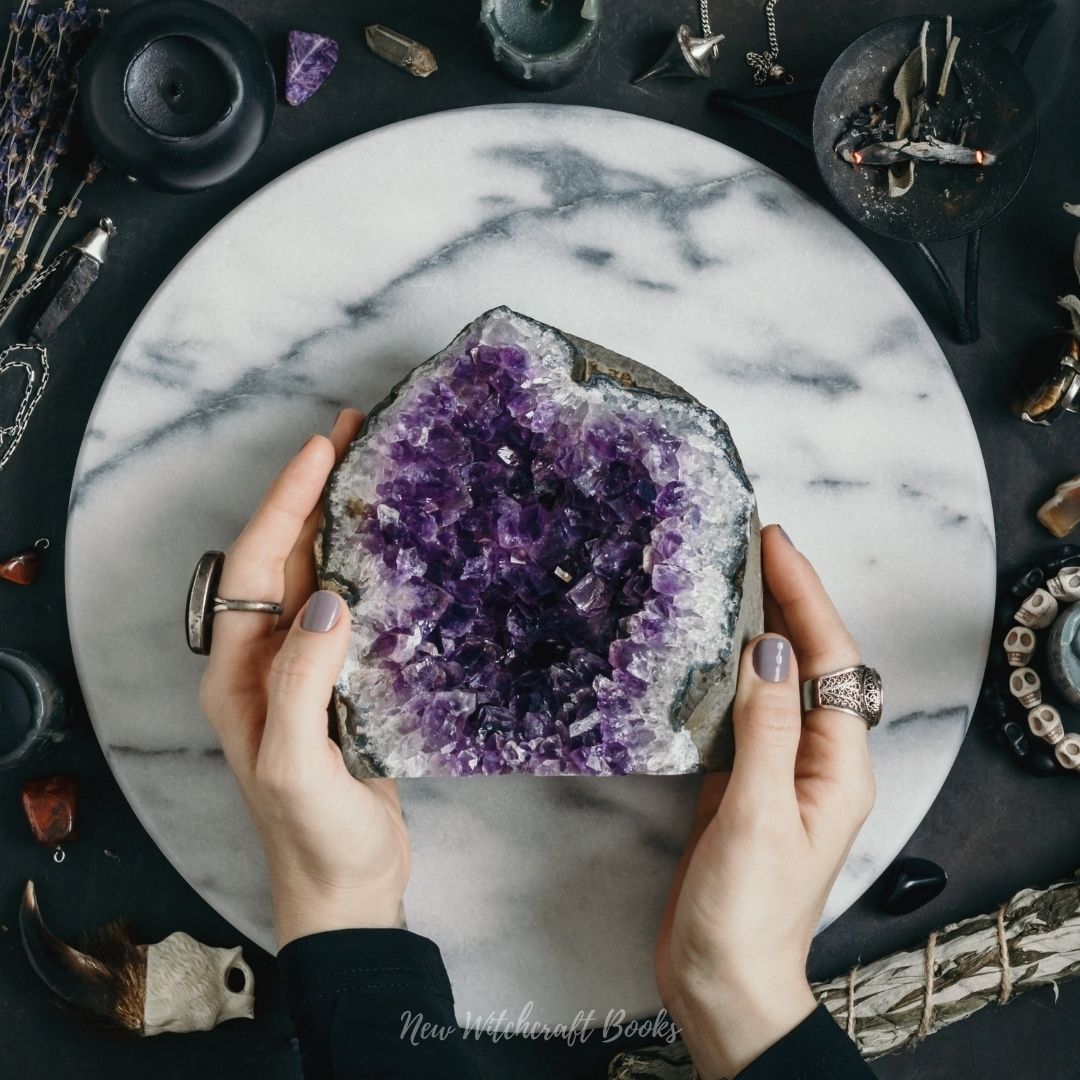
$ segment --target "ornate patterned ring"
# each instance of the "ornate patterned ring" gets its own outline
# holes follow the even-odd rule
[[[862,665],[856,665],[804,681],[801,688],[803,710],[808,711],[814,708],[832,709],[860,717],[870,729],[878,724],[882,715],[883,700],[882,683],[879,673],[873,668]]]

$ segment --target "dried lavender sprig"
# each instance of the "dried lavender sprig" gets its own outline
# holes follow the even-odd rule
[[[80,206],[80,198],[85,186],[93,182],[102,170],[103,166],[99,159],[93,158],[89,164],[87,169],[69,200],[57,213],[58,220],[48,235],[31,267],[35,272],[43,267],[49,252],[59,232],[65,221],[75,217]]]
[[[86,179],[59,213],[58,220],[32,264],[29,259],[30,244],[44,214],[53,183],[53,174],[59,160],[67,151],[77,89],[74,69],[66,61],[79,36],[93,31],[104,18],[103,10],[89,9],[86,0],[66,0],[62,8],[34,16],[32,9],[35,0],[24,0],[12,20],[7,53],[0,67],[0,78],[8,77],[0,98],[0,147],[2,151],[3,209],[0,213],[0,297],[7,295],[28,263],[36,270],[42,264],[63,222],[74,215]],[[27,27],[32,24],[32,38],[26,50],[20,46]],[[24,294],[21,286],[15,298]]]
[[[34,285],[38,273],[44,269],[48,255],[64,223],[77,215],[81,205],[80,196],[86,185],[92,183],[103,167],[96,157],[88,167],[72,195],[57,213],[57,221],[47,236],[31,266],[31,274],[24,280],[0,314],[0,328],[6,322],[9,314]],[[5,295],[1,289],[0,295]]]
[[[28,190],[28,194],[21,205],[16,205],[16,222],[23,207],[29,205],[36,210],[35,217],[27,223],[20,235],[22,241],[16,251],[13,246],[5,248],[0,257],[0,274],[7,272],[0,285],[0,297],[4,297],[18,273],[25,267],[27,247],[37,223],[45,208],[45,200],[51,190],[53,172],[61,154],[66,151],[67,133],[73,121],[75,101],[77,94],[77,87],[73,93],[63,123],[50,141],[52,156],[46,163],[32,185],[27,189],[25,177],[20,179],[19,190]],[[14,263],[11,270],[7,271],[7,263],[14,249]],[[33,161],[33,156],[27,154],[27,162]]]
[[[25,267],[26,263],[26,252],[38,222],[45,212],[45,204],[39,197],[30,197],[28,203],[33,212],[33,216],[29,218],[20,235],[20,243],[18,248],[15,252],[11,267],[0,285],[0,297],[5,297],[14,280]],[[8,259],[5,253],[4,262]]]
[[[25,156],[25,160],[21,182],[25,184],[30,168],[36,157],[37,150],[41,139],[47,128],[47,124],[42,124],[38,128],[29,151]],[[54,96],[57,80],[58,68],[54,67],[53,71],[49,78],[45,99],[40,111],[47,119]],[[58,54],[62,42],[63,28],[62,24],[58,24],[57,39],[55,47]]]
[[[10,79],[5,91],[5,123],[11,126],[9,132],[12,148],[19,152],[16,160],[24,162],[24,178],[12,185],[11,157],[8,161],[4,198],[4,219],[18,215],[20,207],[12,209],[11,200],[12,191],[25,184],[25,175],[33,156],[25,145],[20,147],[20,141],[27,143],[26,135],[36,130],[39,135],[42,129],[48,126],[52,117],[47,113],[41,118],[41,89],[37,82],[40,73],[32,66],[29,52],[20,52],[19,45],[23,30],[29,19],[29,7],[27,7],[14,38]],[[11,233],[9,229],[5,239],[10,239]],[[55,78],[55,68],[51,77]]]
[[[32,145],[26,156],[21,182],[25,184],[32,164],[36,159],[36,154],[40,141],[48,126],[48,121],[56,87],[59,66],[54,65],[47,84],[45,100],[40,112],[46,119],[46,123],[39,125]],[[57,23],[56,40],[53,46],[58,56],[63,42],[64,21],[58,18]],[[35,25],[35,38],[45,17],[40,15]],[[70,103],[64,122],[64,126],[70,126],[71,108]],[[77,95],[77,83],[72,96],[72,103]]]
[[[16,12],[13,12],[9,21],[10,30],[2,61],[0,61],[0,73],[5,72],[7,68],[8,61],[16,35],[16,26],[20,26],[31,0],[23,0]]]

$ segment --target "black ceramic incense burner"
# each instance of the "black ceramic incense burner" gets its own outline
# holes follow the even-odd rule
[[[249,28],[232,14],[204,0],[149,0],[108,20],[83,61],[80,77],[80,110],[85,130],[105,163],[136,180],[167,192],[193,192],[216,185],[236,174],[258,150],[269,132],[274,112],[275,82],[266,53]]]

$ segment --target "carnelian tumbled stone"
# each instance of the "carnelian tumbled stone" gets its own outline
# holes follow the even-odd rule
[[[0,562],[0,579],[24,586],[32,584],[37,578],[41,565],[41,557],[37,548],[31,548]]]
[[[76,785],[74,779],[68,776],[51,776],[25,781],[22,790],[22,804],[33,835],[41,845],[54,849],[74,836],[76,807]]]

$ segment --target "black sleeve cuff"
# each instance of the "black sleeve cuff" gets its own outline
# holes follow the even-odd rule
[[[872,1080],[875,1074],[863,1060],[854,1043],[837,1024],[823,1004],[819,1006],[806,1019],[737,1075],[737,1080]]]
[[[476,1075],[473,1053],[455,1019],[452,991],[439,949],[433,941],[404,929],[353,929],[319,933],[290,942],[278,954],[288,1009],[297,1032],[305,1080],[472,1080]]]
[[[380,992],[393,990],[396,996],[408,997],[417,994],[433,994],[453,1004],[452,990],[438,947],[432,940],[407,930],[394,927],[327,931],[296,939],[283,947],[277,957],[284,982],[289,1012],[295,1016],[305,1007],[327,995],[344,991]]]

